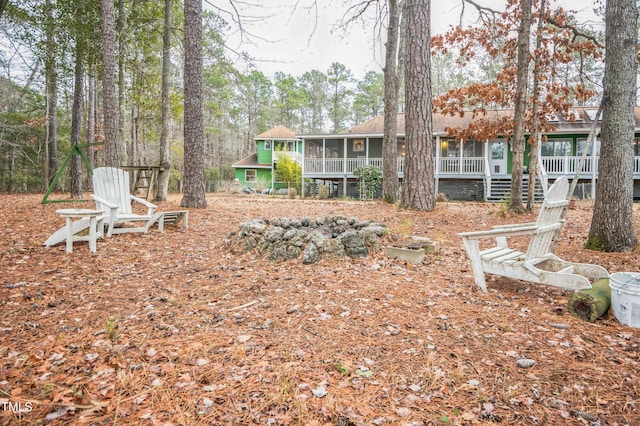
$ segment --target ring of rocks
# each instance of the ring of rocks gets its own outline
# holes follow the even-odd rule
[[[386,225],[370,221],[361,221],[355,217],[347,217],[336,215],[313,219],[308,217],[299,219],[286,217],[267,219],[254,219],[240,224],[239,229],[230,234],[226,242],[234,252],[243,252],[256,251],[270,260],[283,261],[301,258],[303,264],[315,264],[323,258],[331,258],[350,257],[355,258],[368,256],[370,251],[379,249],[379,239],[387,233]]]

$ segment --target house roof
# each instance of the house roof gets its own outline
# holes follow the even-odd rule
[[[271,168],[271,164],[267,163],[258,163],[258,158],[257,153],[255,153],[237,162],[232,164],[233,169],[234,168]]]
[[[473,119],[471,113],[467,113],[463,117],[446,115],[435,113],[433,115],[433,134],[447,134],[446,128],[467,127]],[[357,125],[342,133],[345,134],[383,134],[384,130],[384,115],[380,115]],[[405,133],[405,113],[399,113],[397,117],[397,131],[400,135]],[[487,111],[487,119],[493,115],[498,117],[510,114],[510,111]]]
[[[584,131],[589,129],[597,112],[598,107],[573,107],[567,115],[558,114],[549,118],[549,123],[554,125],[556,129],[555,133],[566,133]],[[473,118],[473,112],[467,112],[462,117],[458,116],[453,116],[436,113],[433,114],[433,133],[437,135],[447,135],[447,128],[467,128],[474,119],[484,118],[489,120],[494,119],[513,117],[513,110],[487,110],[486,115],[480,114]],[[380,115],[357,125],[342,133],[342,135],[354,134],[363,135],[382,135],[384,130],[384,115]],[[397,115],[397,130],[398,134],[405,134],[405,116],[403,112]],[[640,128],[640,107],[635,107],[635,125],[636,129]]]
[[[297,139],[296,134],[294,131],[282,125],[279,125],[262,133],[256,136],[255,139],[276,139],[280,140],[293,139]]]

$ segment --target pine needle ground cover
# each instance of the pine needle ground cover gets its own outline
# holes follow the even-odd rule
[[[41,245],[63,222],[54,212],[60,205],[41,205],[41,195],[0,195],[3,230],[0,247],[0,424],[105,425],[286,425],[587,424],[598,421],[604,425],[637,424],[640,414],[640,330],[620,325],[610,312],[592,323],[575,318],[567,310],[569,291],[505,279],[488,279],[488,293],[477,291],[461,241],[455,233],[535,219],[535,212],[527,217],[500,216],[496,204],[442,202],[433,213],[408,212],[381,202],[288,199],[256,195],[210,194],[207,210],[190,210],[189,228],[169,227],[161,234],[155,227],[147,234],[124,234],[99,240],[96,254],[91,254],[86,243],[76,243],[73,253],[65,254],[64,245],[46,248]],[[231,253],[224,240],[246,220],[284,216],[295,217],[341,215],[387,224],[390,239],[416,234],[440,243],[440,251],[416,265],[384,257],[381,250],[361,258],[323,259],[309,266],[298,261],[272,261],[253,252]],[[583,249],[593,208],[589,202],[581,202],[570,211],[556,254],[569,261],[598,263],[611,271],[638,271],[638,252],[606,254]],[[159,211],[177,210],[180,200],[177,196],[159,205]],[[635,205],[634,225],[640,229],[640,206]]]

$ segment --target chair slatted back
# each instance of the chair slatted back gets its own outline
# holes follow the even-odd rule
[[[93,170],[93,178],[92,176],[94,194],[102,198],[111,203],[119,205],[118,214],[128,214],[132,213],[132,204],[130,194],[129,173],[122,169],[111,167],[101,167]],[[108,211],[109,207],[97,203],[97,209]]]
[[[553,225],[563,225],[564,221],[563,218],[565,210],[569,203],[568,197],[569,187],[569,180],[564,176],[556,180],[550,188],[541,208],[536,222],[540,229],[539,233],[533,235],[529,245],[526,257],[528,259],[534,259],[545,255],[549,253],[550,247],[557,230]]]

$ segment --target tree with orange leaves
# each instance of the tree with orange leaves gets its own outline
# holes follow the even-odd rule
[[[453,89],[434,99],[434,111],[446,114],[462,116],[472,114],[474,121],[468,128],[448,128],[449,134],[463,140],[473,139],[481,141],[500,137],[511,140],[513,154],[512,195],[509,208],[515,212],[523,212],[522,195],[522,182],[524,155],[524,133],[532,131],[533,118],[529,106],[533,104],[534,95],[526,83],[531,80],[537,82],[536,99],[537,104],[536,130],[543,133],[555,129],[548,117],[557,114],[568,115],[569,109],[576,104],[584,104],[593,99],[596,93],[596,86],[584,71],[582,64],[600,60],[602,56],[602,46],[594,35],[580,29],[567,11],[561,8],[552,9],[541,7],[541,0],[508,0],[504,12],[499,12],[483,7],[472,0],[463,0],[463,4],[473,5],[479,13],[479,21],[477,26],[466,28],[459,26],[451,28],[444,36],[434,36],[432,46],[437,53],[458,52],[460,66],[471,66],[476,55],[485,55],[496,61],[503,61],[503,67],[498,70],[493,80],[474,82],[466,87]],[[577,82],[563,78],[570,64],[578,64]],[[514,117],[502,115],[489,115],[488,110],[516,108]],[[531,28],[542,19],[542,25],[535,25],[536,30],[531,35]],[[531,40],[535,39],[535,49],[530,52]],[[529,67],[535,57],[535,67]]]

